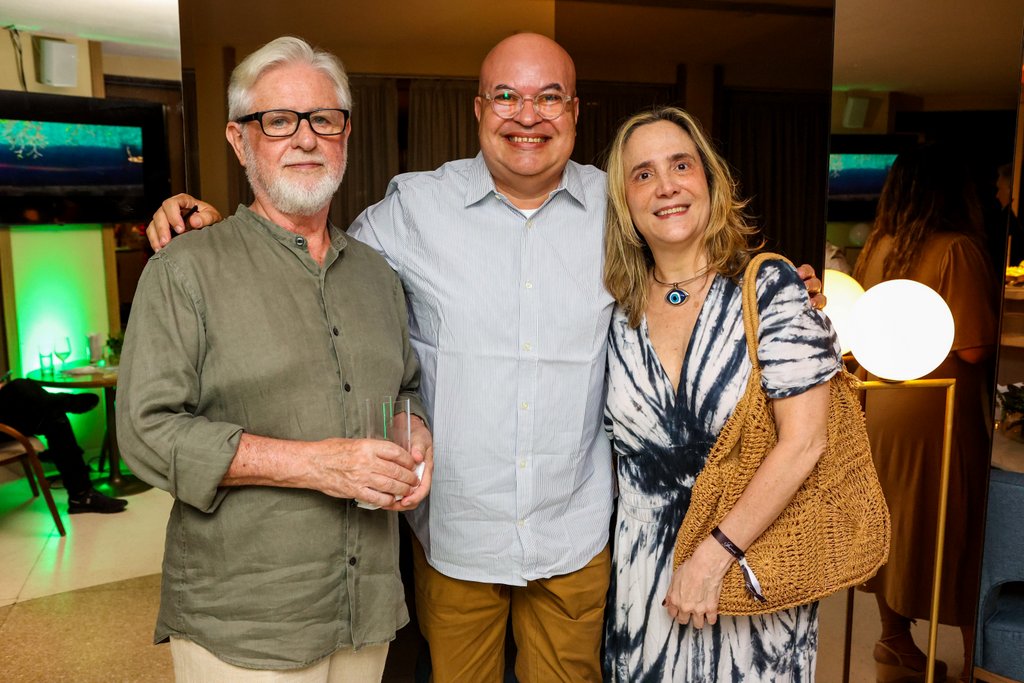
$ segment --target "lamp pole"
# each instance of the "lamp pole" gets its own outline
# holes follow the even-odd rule
[[[926,672],[926,683],[934,683],[934,670],[936,658],[939,604],[941,592],[942,565],[944,550],[950,467],[951,457],[955,391],[956,379],[917,379],[901,381],[865,381],[860,384],[865,391],[942,388],[946,389],[942,449],[940,468],[939,500],[936,527],[932,596],[930,607],[929,632]],[[848,676],[848,663],[844,667],[844,678]]]

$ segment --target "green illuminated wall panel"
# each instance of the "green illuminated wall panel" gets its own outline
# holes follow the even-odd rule
[[[27,226],[10,228],[12,267],[19,347],[15,355],[14,376],[23,376],[39,367],[38,346],[40,342],[66,336],[71,339],[72,354],[69,361],[88,359],[87,334],[97,332],[106,335],[108,324],[102,233],[99,225],[73,226]],[[100,407],[83,416],[71,416],[74,429],[84,448],[100,448],[104,426],[102,401]]]

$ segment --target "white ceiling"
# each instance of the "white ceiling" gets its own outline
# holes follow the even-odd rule
[[[959,0],[837,0],[835,13],[834,64],[833,86],[839,89],[861,88],[903,92],[926,97],[953,93],[965,97],[1003,97],[1008,84],[1020,84],[1022,37],[1024,26],[1024,0],[984,0],[978,3]]]
[[[989,67],[993,64],[1020,65],[1022,25],[1022,0],[986,0],[980,3],[954,0],[837,0],[834,77],[834,87],[900,91],[927,97],[949,91],[983,97],[996,91],[1005,96],[1007,78],[1017,78]],[[105,52],[176,59],[179,53],[177,0],[0,0],[0,26],[13,25],[20,29],[78,36],[103,42]],[[694,31],[685,37],[698,50],[704,32]],[[646,3],[641,0],[625,0],[630,3],[666,6],[664,1]],[[777,0],[767,0],[774,6],[786,4]],[[1006,17],[1020,17],[1017,21],[1006,21]],[[742,22],[730,22],[735,30]],[[244,12],[237,21],[246,21]],[[796,5],[805,0],[789,0]]]
[[[177,0],[0,0],[0,26],[16,28],[20,30],[74,36],[102,42],[104,51],[110,53],[177,59],[180,53]]]

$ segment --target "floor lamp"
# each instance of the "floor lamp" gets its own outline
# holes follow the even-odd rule
[[[952,315],[943,299],[931,289],[915,281],[897,280],[883,282],[860,296],[850,287],[860,287],[832,276],[846,311],[825,311],[843,321],[838,327],[841,341],[848,344],[859,364],[884,380],[863,382],[862,387],[866,392],[908,389],[946,389],[940,466],[939,499],[936,524],[935,551],[925,683],[934,683],[943,554],[944,548],[955,397],[955,379],[917,379],[933,371],[946,358],[952,345],[954,330]],[[848,591],[843,673],[844,683],[849,681],[852,635],[853,588]],[[831,271],[826,271],[825,286],[831,303],[833,293],[828,290]]]

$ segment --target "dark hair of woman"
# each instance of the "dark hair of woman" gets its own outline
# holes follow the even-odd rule
[[[873,228],[857,261],[854,277],[861,279],[870,254],[885,236],[892,237],[892,247],[883,264],[883,279],[895,279],[905,277],[918,258],[922,246],[931,235],[944,232],[965,234],[977,241],[979,247],[984,250],[983,215],[974,184],[960,154],[941,144],[929,143],[899,155],[890,170],[882,191]]]

